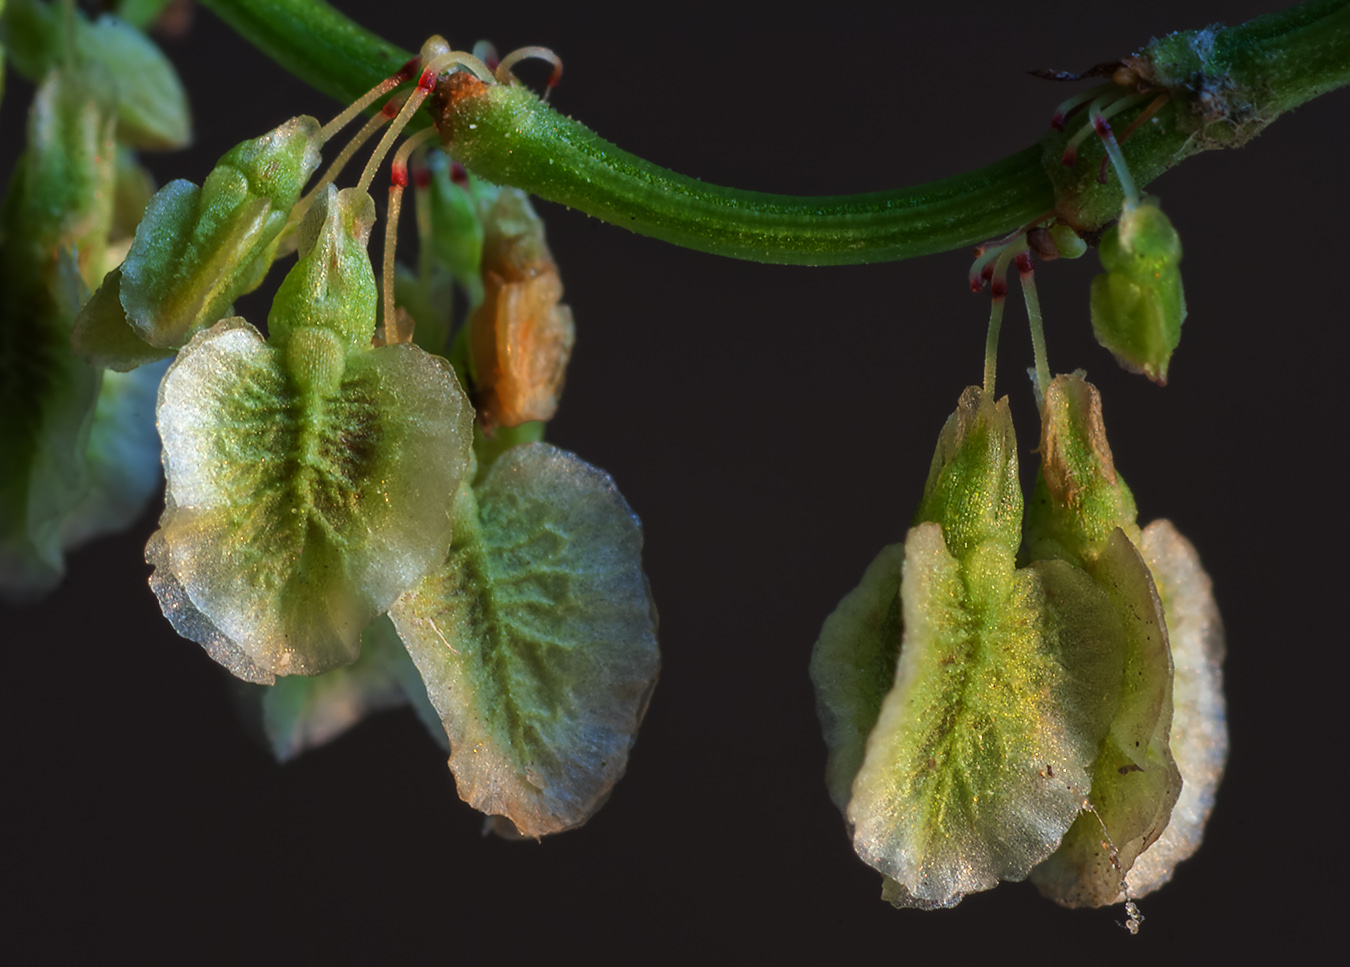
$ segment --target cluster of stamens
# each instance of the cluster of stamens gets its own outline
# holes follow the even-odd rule
[[[1169,94],[1144,83],[1135,69],[1122,65],[1115,65],[1110,82],[1095,87],[1065,100],[1057,109],[1051,120],[1052,130],[1064,131],[1069,117],[1087,105],[1090,120],[1069,139],[1061,156],[1061,163],[1070,167],[1076,163],[1078,150],[1086,139],[1095,133],[1106,142],[1108,138],[1122,143],[1159,111],[1169,98]],[[1116,140],[1109,124],[1109,119],[1142,103],[1151,100]],[[1105,184],[1108,158],[1103,158],[1098,173],[1098,182]],[[1075,80],[1087,75],[1057,74],[1054,79]]]
[[[1166,91],[1158,92],[1143,84],[1136,71],[1123,65],[1103,65],[1081,74],[1037,71],[1036,75],[1056,80],[1075,80],[1109,73],[1111,80],[1061,102],[1050,122],[1053,129],[1063,131],[1070,116],[1086,106],[1089,122],[1070,138],[1060,158],[1065,166],[1074,166],[1081,143],[1094,133],[1100,138],[1105,152],[1097,179],[1105,184],[1107,162],[1115,167],[1125,199],[1126,211],[1139,205],[1139,195],[1118,145],[1157,113],[1170,97]],[[978,293],[988,288],[993,298],[986,347],[984,391],[993,394],[997,345],[1007,288],[1006,273],[1009,263],[1016,262],[1029,318],[1035,360],[1034,379],[1038,402],[1042,402],[1050,376],[1046,353],[1042,319],[1035,286],[1033,255],[1048,261],[1060,255],[1046,225],[1053,220],[1053,212],[1003,237],[978,245],[968,278],[971,291]],[[1117,139],[1108,119],[1143,102],[1151,95],[1156,96],[1136,117]]]
[[[485,84],[510,84],[518,82],[511,69],[525,59],[545,60],[553,69],[546,83],[545,99],[562,77],[562,61],[552,50],[531,45],[517,49],[498,60],[494,47],[480,40],[472,52],[454,51],[444,39],[435,35],[424,44],[418,56],[409,60],[395,73],[377,84],[321,129],[321,144],[329,140],[383,97],[416,77],[415,88],[404,97],[395,96],[386,101],[352,138],[296,206],[289,221],[296,227],[320,191],[335,180],[355,155],[384,125],[389,125],[367,163],[358,182],[358,190],[367,191],[385,157],[417,111],[435,89],[442,76],[455,71],[466,71]],[[437,134],[430,127],[407,138],[392,158],[382,272],[382,324],[374,340],[379,344],[411,341],[412,321],[394,306],[395,247],[403,192],[408,182],[409,156]],[[288,245],[293,248],[296,234],[290,230]]]

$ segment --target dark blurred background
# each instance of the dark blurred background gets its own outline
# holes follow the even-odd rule
[[[1196,543],[1212,576],[1228,630],[1227,688],[1233,753],[1202,850],[1141,906],[1148,921],[1135,939],[1117,927],[1122,911],[1062,911],[1022,883],[971,897],[950,913],[897,912],[879,900],[879,877],[854,857],[823,785],[824,757],[806,665],[821,622],[883,544],[903,538],[940,428],[963,387],[979,380],[988,300],[966,290],[966,251],[892,265],[822,269],[763,266],[685,252],[540,202],[579,332],[553,441],[610,472],[646,527],[646,566],[660,611],[664,671],[625,778],[589,826],[537,844],[480,837],[481,816],[459,801],[442,754],[408,711],[387,713],[283,768],[238,725],[224,672],[161,618],[141,555],[158,507],[130,533],[74,553],[66,583],[40,606],[0,612],[5,643],[3,780],[7,940],[29,962],[119,951],[126,959],[182,962],[521,962],[559,957],[611,962],[953,958],[969,964],[990,956],[1167,962],[1281,945],[1292,952],[1333,927],[1323,914],[1344,879],[1343,795],[1336,792],[1345,700],[1344,423],[1346,416],[1345,177],[1350,98],[1343,90],[1295,111],[1242,151],[1202,155],[1152,185],[1183,237],[1189,317],[1166,389],[1121,372],[1093,340],[1086,308],[1096,254],[1038,271],[1053,368],[1086,368],[1103,393],[1110,442],[1146,521],[1166,515]],[[1067,88],[1027,76],[1032,67],[1079,69],[1129,53],[1167,30],[1248,20],[1281,0],[1183,0],[1170,4],[818,5],[747,13],[724,4],[643,5],[601,15],[565,3],[447,4],[339,2],[367,26],[411,50],[437,31],[461,48],[488,37],[504,52],[526,43],[552,46],[567,65],[553,104],[639,156],[711,182],[792,194],[841,193],[913,184],[981,166],[1037,140]],[[193,96],[197,143],[189,153],[146,158],[159,178],[202,179],[220,153],[300,112],[329,118],[340,106],[305,88],[199,8],[187,35],[164,42]],[[1004,329],[1000,391],[1012,393],[1028,484],[1037,431],[1024,312],[1014,297]],[[5,171],[19,147],[29,88],[10,75],[0,116]],[[265,300],[240,305],[260,322]]]

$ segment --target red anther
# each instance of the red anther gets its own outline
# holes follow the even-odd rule
[[[1030,252],[1022,252],[1016,256],[1015,261],[1020,275],[1025,276],[1031,273],[1033,269],[1033,260]]]
[[[994,299],[1002,299],[1006,294],[1007,288],[1006,279],[1000,277],[992,281],[991,286],[991,293]]]
[[[420,63],[420,57],[414,56],[405,63],[393,76],[401,81],[405,81],[412,78],[417,70]]]
[[[417,83],[417,90],[425,92],[430,92],[435,87],[435,74],[429,70],[424,70]]]
[[[979,277],[972,277],[969,281],[971,291],[974,293],[979,293],[985,286],[985,280]]]
[[[463,165],[457,161],[452,161],[450,165],[449,175],[452,182],[462,186],[467,185],[468,177],[467,172]]]
[[[425,165],[421,165],[414,169],[413,177],[414,183],[418,189],[422,189],[427,188],[431,182],[431,173]]]
[[[396,117],[403,104],[397,97],[385,102],[381,109],[381,113],[387,118],[392,119]]]
[[[1068,166],[1073,166],[1076,162],[1076,149],[1067,149],[1063,154],[1061,158],[1061,164]]]
[[[1061,111],[1056,113],[1051,120],[1050,125],[1053,130],[1059,131],[1063,131],[1066,123],[1066,117],[1065,113]]]
[[[992,261],[983,266],[981,273],[981,279],[985,282],[987,282],[993,278],[994,270],[994,262]]]
[[[406,165],[395,164],[391,166],[391,184],[400,188],[406,188],[408,181],[408,177]]]
[[[1100,137],[1104,138],[1111,134],[1111,129],[1109,124],[1103,116],[1097,114],[1092,119],[1095,133]]]

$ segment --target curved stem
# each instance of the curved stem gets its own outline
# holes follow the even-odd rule
[[[457,74],[438,91],[440,132],[459,161],[488,181],[515,186],[629,229],[703,251],[766,262],[836,264],[895,260],[968,246],[1018,229],[1053,209],[1081,230],[1101,227],[1115,217],[1122,201],[1119,186],[1096,184],[1096,158],[1084,158],[1074,170],[1058,164],[1066,136],[1054,132],[1037,145],[976,171],[912,188],[839,197],[784,196],[713,186],[669,171],[626,153],[515,85],[484,85]],[[1182,32],[1154,42],[1131,61],[1155,72],[1154,81],[1172,92],[1170,103],[1122,147],[1141,186],[1189,155],[1209,147],[1241,143],[1284,110],[1350,81],[1350,0],[1315,0],[1235,28]],[[406,62],[410,55],[358,26],[320,0],[202,0],[240,34],[305,81],[341,100],[351,101]],[[1228,140],[1213,123],[1196,133],[1193,104],[1214,89],[1207,81],[1221,82],[1230,102],[1244,113],[1243,126]],[[1189,73],[1165,75],[1178,65],[1188,65]]]

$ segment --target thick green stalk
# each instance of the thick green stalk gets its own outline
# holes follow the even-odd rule
[[[518,187],[634,231],[704,251],[767,262],[833,265],[892,260],[969,246],[1020,228],[1053,208],[1082,230],[1097,229],[1115,217],[1121,203],[1118,185],[1096,183],[1098,147],[1088,144],[1073,169],[1057,161],[1066,135],[1055,135],[1006,159],[962,175],[911,188],[839,197],[784,196],[713,186],[660,168],[621,150],[516,86],[483,85],[457,74],[453,83],[441,85],[437,124],[455,156],[486,180]],[[1155,71],[1147,81],[1171,94],[1170,103],[1123,145],[1127,160],[1141,186],[1196,150],[1244,141],[1282,111],[1350,81],[1350,0],[1317,0],[1236,28],[1185,32],[1154,42],[1136,58]],[[320,0],[203,0],[242,35],[307,82],[341,100],[351,100],[405,63],[409,55],[359,27]],[[1227,103],[1246,117],[1205,118],[1201,111],[1221,86]],[[1116,122],[1125,125],[1138,109]]]

